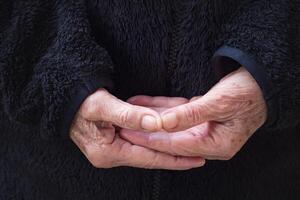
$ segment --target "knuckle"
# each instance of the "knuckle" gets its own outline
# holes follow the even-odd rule
[[[154,147],[158,146],[156,141],[154,139],[152,135],[149,135],[149,136],[146,141],[146,145],[149,146]]]
[[[101,161],[100,161],[98,156],[99,154],[99,152],[93,148],[89,147],[87,148],[86,149],[86,156],[90,162],[93,166],[98,168],[99,167],[101,166]]]
[[[130,120],[130,116],[131,112],[130,110],[126,108],[126,109],[121,110],[118,117],[120,125],[123,126],[127,125]]]
[[[157,148],[161,147],[165,147],[163,146],[166,145],[166,141],[164,140],[158,140],[156,136],[154,135],[149,134],[148,138],[147,136],[146,145],[149,147]]]
[[[149,169],[153,169],[157,167],[158,159],[158,155],[156,154],[152,156],[151,157],[151,158],[143,160],[141,163],[142,168]]]
[[[200,139],[197,138],[199,137],[195,137],[193,140],[189,141],[188,142],[183,140],[183,141],[174,142],[170,142],[170,152],[172,155],[176,155],[193,156],[198,156],[202,150],[199,148],[201,144]]]
[[[80,108],[80,112],[83,113],[81,114],[87,118],[92,118],[97,112],[97,116],[98,116],[103,113],[98,113],[102,110],[99,103],[100,98],[102,101],[107,95],[107,91],[103,89],[100,89],[94,93],[88,97],[87,97],[83,103]]]
[[[85,105],[87,106],[83,106],[81,110],[82,110],[82,113],[84,117],[88,118],[92,116],[93,116],[94,112],[94,107],[90,105]]]
[[[227,161],[232,159],[235,155],[236,154],[235,150],[231,148],[232,149],[230,149],[223,151],[222,158],[222,160],[227,160]]]
[[[195,124],[200,121],[201,112],[200,111],[197,106],[187,106],[184,111],[186,120],[191,123],[194,124]]]
[[[159,161],[158,162],[159,158],[159,157],[156,153],[153,158],[153,159],[150,160],[147,164],[147,168],[152,169],[153,169],[157,166]]]
[[[217,158],[218,156],[220,160],[230,160],[235,156],[236,152],[236,148],[232,142],[231,141],[231,140],[226,139],[224,140],[219,140],[214,143],[215,155],[217,155]]]
[[[216,100],[215,98],[214,104],[216,108],[217,109],[221,111],[227,111],[231,109],[232,105],[232,101],[230,99],[229,100],[227,96],[219,95],[221,96],[216,97]]]
[[[112,167],[112,163],[106,157],[102,155],[101,151],[97,148],[93,147],[89,147],[87,148],[86,149],[86,156],[90,163],[96,168],[108,168]]]
[[[243,141],[242,139],[234,137],[231,137],[229,138],[225,141],[224,142],[225,145],[224,146],[225,152],[224,150],[225,156],[227,159],[228,160],[232,159],[237,153],[241,148],[242,146],[240,142]]]
[[[92,165],[93,167],[98,168],[102,168],[102,164],[95,160],[90,160],[89,158],[89,161]]]
[[[100,91],[100,94],[97,92],[88,97],[83,103],[80,109],[80,110],[85,117],[88,118],[92,118],[96,116],[101,118],[104,114],[106,110],[106,104],[100,103],[99,103],[100,101],[99,100],[103,101],[104,94],[101,94],[102,91]]]
[[[92,104],[88,104],[82,107],[81,109],[82,113],[85,118],[89,118],[93,117],[96,111],[96,104],[94,103],[90,103]]]
[[[183,145],[181,145],[175,142],[171,139],[168,141],[169,150],[168,153],[172,155],[176,155],[178,151],[182,148]]]

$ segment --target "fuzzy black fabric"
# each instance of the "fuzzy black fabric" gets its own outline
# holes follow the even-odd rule
[[[300,135],[298,131],[300,127],[300,21],[300,0],[186,0],[182,1],[166,0],[145,1],[141,0],[2,0],[0,4],[0,104],[0,199],[125,199],[132,200],[151,199],[156,200],[179,199],[197,200],[242,199],[300,199],[300,144]],[[149,170],[124,167],[109,169],[97,169],[91,166],[78,149],[68,138],[68,129],[77,110],[84,99],[98,88],[107,87],[116,96],[123,99],[139,94],[192,97],[205,94],[220,78],[218,74],[224,75],[235,69],[243,64],[257,81],[263,91],[268,104],[269,122],[256,133],[236,157],[229,161],[209,161],[205,167],[186,171]],[[170,62],[172,67],[170,74]]]

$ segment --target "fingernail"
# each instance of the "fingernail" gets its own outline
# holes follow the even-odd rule
[[[153,131],[153,130],[157,130],[157,125],[156,118],[152,116],[148,115],[147,115],[142,118],[141,127],[146,130]]]
[[[203,166],[206,164],[206,160],[204,159],[203,158],[200,162],[200,165]]]
[[[163,125],[164,129],[171,129],[175,128],[178,124],[178,120],[176,114],[174,113],[166,113],[168,114],[164,114],[162,117]]]
[[[197,167],[201,167],[205,165],[206,161],[205,159],[201,158],[196,162],[197,164],[196,163]]]

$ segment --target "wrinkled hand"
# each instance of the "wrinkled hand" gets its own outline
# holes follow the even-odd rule
[[[205,159],[198,157],[189,157],[175,156],[149,149],[136,145],[130,143],[120,137],[116,130],[116,126],[130,130],[141,131],[154,131],[161,130],[162,126],[161,119],[158,113],[151,109],[133,105],[122,101],[113,96],[103,89],[100,89],[87,98],[81,106],[73,122],[70,132],[70,137],[94,166],[98,168],[109,168],[119,166],[128,166],[145,168],[175,169],[180,170],[203,166]],[[180,105],[182,100],[173,100],[174,105]]]
[[[218,83],[205,95],[201,97],[195,97],[188,103],[168,109],[166,109],[172,100],[168,99],[168,101],[163,102],[161,97],[136,96],[128,100],[133,104],[147,106],[157,110],[160,114],[162,118],[164,132],[145,133],[141,131],[134,131],[126,129],[121,130],[121,137],[135,144],[150,148],[162,152],[169,153],[173,155],[190,156],[200,156],[209,159],[227,160],[232,158],[242,147],[253,133],[266,121],[266,105],[261,90],[251,75],[242,67],[238,70],[226,76]]]

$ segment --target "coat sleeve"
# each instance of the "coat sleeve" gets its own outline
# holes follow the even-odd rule
[[[300,124],[300,41],[300,0],[257,0],[255,1],[248,1],[241,6],[232,16],[228,23],[224,25],[224,30],[222,39],[220,43],[220,47],[215,53],[213,60],[213,67],[219,71],[225,72],[242,65],[250,72],[262,89],[268,108],[268,119],[265,128],[272,130],[278,130],[296,126]]]
[[[35,127],[39,128],[42,136],[48,138],[66,136],[74,116],[80,105],[86,97],[101,87],[112,88],[110,77],[113,69],[113,64],[106,50],[95,42],[91,32],[84,1],[78,0],[51,0],[47,1],[39,0],[22,1],[18,0],[14,1],[5,0],[0,3],[0,72],[0,96],[1,108],[15,125]]]

